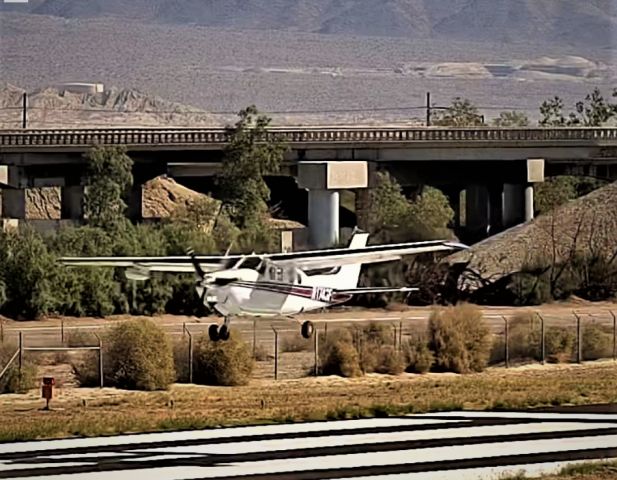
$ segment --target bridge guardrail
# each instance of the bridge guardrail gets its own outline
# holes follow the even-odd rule
[[[617,128],[517,128],[513,129],[495,128],[329,128],[284,129],[278,128],[268,131],[268,138],[278,138],[285,143],[342,143],[357,142],[380,143],[413,142],[447,142],[466,141],[473,142],[500,141],[527,142],[550,141],[617,141]],[[98,145],[128,145],[133,146],[164,145],[218,145],[227,143],[228,133],[226,129],[185,129],[145,128],[141,129],[125,128],[108,128],[102,129],[8,130],[0,131],[0,147],[43,146],[59,146],[74,147]]]

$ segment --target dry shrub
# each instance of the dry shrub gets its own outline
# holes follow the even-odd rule
[[[335,340],[328,343],[323,350],[325,352],[321,363],[323,375],[337,375],[345,377],[356,377],[362,374],[360,367],[359,356],[355,347],[350,343],[340,340]]]
[[[541,354],[541,322],[533,313],[521,313],[516,315],[508,321],[509,337],[509,360],[526,360],[539,359]],[[505,361],[505,335],[499,337],[493,342],[490,363],[497,363]]]
[[[583,358],[586,360],[595,360],[603,358],[608,358],[612,356],[613,348],[613,343],[612,328],[594,323],[589,323],[583,327],[582,340]]]
[[[189,379],[189,360],[188,356],[189,352],[188,346],[188,340],[181,340],[174,343],[173,348],[173,356],[176,375],[176,381],[180,383],[188,383]]]
[[[291,334],[289,335],[284,335],[281,340],[280,347],[282,352],[296,352],[311,351],[313,343],[311,339],[304,339],[301,335],[295,334]]]
[[[363,372],[368,373],[374,372],[378,373],[399,374],[403,372],[405,367],[402,355],[393,347],[395,335],[395,331],[391,324],[372,322],[367,325],[357,330],[356,331],[356,337],[360,352],[360,365]]]
[[[105,383],[119,388],[141,390],[155,390],[166,389],[175,379],[176,375],[174,370],[173,353],[169,338],[161,328],[151,321],[143,319],[124,322],[113,326],[104,338],[104,369]]]
[[[400,352],[396,350],[393,346],[385,345],[378,350],[377,359],[377,364],[374,371],[377,373],[395,375],[401,374],[406,369],[403,361],[403,357]]]
[[[338,329],[328,333],[327,338],[324,332],[320,334],[319,344],[320,346],[319,350],[321,370],[324,375],[337,375],[345,377],[356,377],[362,374],[358,352],[354,346],[352,332],[348,329]]]
[[[418,334],[408,339],[403,345],[403,353],[406,365],[406,371],[412,373],[418,373],[422,374],[428,372],[431,368],[434,362],[434,356],[429,347],[426,335]]]
[[[255,363],[250,346],[242,341],[241,337],[237,331],[232,328],[229,340],[220,342],[212,342],[207,335],[201,336],[197,342],[194,352],[194,382],[199,384],[229,386],[247,385]]]
[[[430,347],[435,356],[435,366],[440,369],[460,373],[466,373],[474,371],[481,371],[486,367],[491,349],[491,338],[489,329],[483,320],[481,311],[475,306],[465,304],[446,308],[433,311],[429,320],[429,337]]]
[[[257,344],[254,349],[254,353],[253,355],[255,360],[258,361],[267,361],[270,359],[271,355],[267,347],[263,344]]]
[[[572,360],[573,355],[576,342],[576,335],[573,329],[567,327],[551,326],[546,329],[545,338],[545,344],[547,359],[548,362],[557,363],[568,362]]]
[[[99,340],[93,332],[81,330],[69,330],[67,337],[67,343],[66,341],[68,347],[77,347],[98,346]]]
[[[36,388],[37,384],[37,367],[35,363],[30,360],[24,361],[20,375],[17,358],[0,380],[0,394],[13,393],[24,393],[31,389]],[[0,372],[5,367],[17,349],[16,346],[4,345],[0,347]]]
[[[77,357],[72,359],[71,364],[76,381],[80,387],[95,387],[100,385],[98,352],[92,351],[88,351]]]
[[[51,359],[51,363],[52,365],[56,365],[69,364],[71,360],[71,356],[69,352],[63,351],[58,351],[53,354]]]

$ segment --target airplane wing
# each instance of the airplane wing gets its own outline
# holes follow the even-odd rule
[[[67,266],[76,267],[115,267],[131,269],[141,272],[145,275],[149,272],[190,273],[194,273],[195,269],[190,257],[186,256],[178,256],[174,257],[64,257],[60,259],[61,263]],[[199,262],[202,269],[206,272],[210,272],[218,270],[225,267],[228,262],[238,261],[243,256],[237,256],[206,256],[196,257]]]
[[[348,248],[302,252],[287,254],[276,254],[269,257],[269,261],[279,266],[294,266],[303,270],[330,268],[354,264],[365,264],[385,262],[400,260],[403,256],[434,252],[453,251],[468,248],[464,244],[441,240],[434,241],[384,245],[377,245],[354,249]]]
[[[289,253],[207,256],[196,256],[192,259],[188,256],[164,257],[64,257],[59,260],[65,265],[75,267],[84,266],[115,267],[126,268],[133,272],[133,276],[142,276],[146,279],[149,272],[190,273],[195,272],[195,261],[199,264],[205,273],[228,268],[244,259],[255,258],[267,261],[279,267],[285,267],[289,266],[305,270],[340,267],[345,265],[378,263],[399,260],[404,256],[432,252],[452,251],[467,248],[464,244],[443,240],[435,241],[382,245],[364,246],[360,248],[339,248]]]

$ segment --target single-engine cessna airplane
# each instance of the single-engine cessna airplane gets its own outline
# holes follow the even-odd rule
[[[197,256],[191,251],[186,257],[64,257],[61,262],[69,266],[97,266],[126,268],[126,277],[132,280],[147,280],[152,272],[183,273],[194,273],[196,277],[196,289],[205,306],[212,307],[226,318],[223,325],[210,325],[209,336],[213,341],[229,339],[230,317],[242,315],[258,317],[279,316],[288,316],[341,304],[358,294],[394,292],[411,292],[419,289],[408,287],[363,288],[357,287],[362,264],[396,261],[407,255],[463,249],[465,245],[448,241],[437,241],[367,246],[368,234],[354,232],[348,248],[340,248],[287,253],[211,256]],[[311,338],[315,328],[310,321],[305,321],[300,328],[303,338]]]

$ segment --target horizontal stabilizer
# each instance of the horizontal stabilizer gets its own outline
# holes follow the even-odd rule
[[[365,288],[361,287],[359,288],[350,289],[342,290],[336,290],[337,293],[346,294],[350,294],[354,295],[361,294],[388,293],[405,293],[410,292],[419,291],[419,288],[413,287],[367,287]]]

